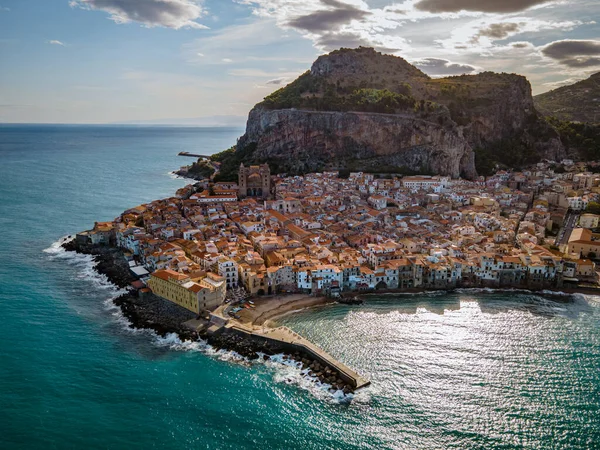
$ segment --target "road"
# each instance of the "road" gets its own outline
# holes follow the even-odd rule
[[[569,210],[567,213],[563,227],[561,228],[555,241],[555,245],[559,246],[567,243],[573,229],[576,225],[581,212],[577,212]]]

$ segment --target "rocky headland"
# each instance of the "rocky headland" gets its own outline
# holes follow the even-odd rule
[[[274,171],[297,174],[330,169],[339,169],[438,174],[471,179],[477,175],[477,154],[482,151],[498,162],[532,163],[544,158],[556,160],[566,155],[558,134],[535,109],[530,85],[525,77],[513,74],[484,72],[479,74],[433,79],[401,58],[379,53],[370,48],[338,50],[318,58],[310,70],[285,87],[274,92],[253,108],[249,114],[246,131],[234,149],[216,156],[221,165],[221,178],[232,177],[239,164],[268,162]]]

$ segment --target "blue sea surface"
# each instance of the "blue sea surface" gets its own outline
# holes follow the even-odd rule
[[[458,449],[491,448],[600,449],[600,298],[585,296],[550,298],[528,293],[492,293],[469,291],[439,295],[386,295],[370,297],[364,305],[352,307],[336,305],[290,315],[282,321],[372,380],[372,385],[350,401],[338,399],[301,377],[296,368],[274,362],[250,364],[227,352],[216,352],[199,342],[180,343],[173,335],[162,339],[149,332],[131,330],[111,301],[119,292],[91,269],[90,257],[62,252],[55,243],[61,237],[90,227],[94,221],[112,220],[124,209],[171,194],[187,182],[168,173],[193,160],[176,156],[181,151],[211,154],[231,146],[244,130],[227,128],[202,128],[0,125],[0,449],[136,448],[283,449]]]

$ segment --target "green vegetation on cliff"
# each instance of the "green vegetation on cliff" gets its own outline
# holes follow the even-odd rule
[[[555,117],[548,117],[547,120],[556,130],[559,134],[561,140],[570,153],[576,153],[582,160],[596,160],[600,159],[600,125],[595,125],[561,120]]]
[[[214,182],[229,182],[238,180],[238,173],[240,164],[243,163],[247,164],[256,148],[256,144],[252,144],[242,148],[235,146],[211,156],[211,160],[220,164],[219,171],[214,178]]]
[[[198,162],[193,163],[191,167],[188,170],[188,174],[196,177],[209,178],[213,175],[215,171],[213,167],[207,162],[207,161],[203,160]]]
[[[475,164],[478,175],[488,176],[493,174],[497,165],[501,168],[510,168],[518,170],[535,163],[539,161],[539,156],[532,147],[516,139],[506,139],[488,145],[484,148],[480,147],[475,148]]]
[[[323,77],[313,76],[307,71],[294,81],[286,86],[274,92],[265,98],[261,105],[268,109],[287,109],[292,108],[322,111],[347,111],[385,113],[392,114],[402,110],[413,108],[416,100],[410,95],[410,85],[404,83],[398,85],[398,93],[385,89],[367,88],[365,83],[361,86],[344,86],[327,83]]]
[[[561,87],[551,91],[535,96],[534,100],[536,107],[543,115],[556,117],[561,120],[600,124],[600,73],[596,73],[585,80],[580,81],[571,85]]]

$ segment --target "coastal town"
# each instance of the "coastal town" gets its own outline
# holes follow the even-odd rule
[[[346,395],[371,384],[368,380],[292,330],[279,324],[278,319],[291,312],[332,302],[361,303],[363,294],[387,292],[416,292],[462,288],[521,289],[549,292],[597,292],[598,278],[595,261],[600,252],[600,176],[594,173],[595,166],[564,160],[559,163],[543,162],[521,172],[498,171],[495,175],[471,181],[442,176],[377,174],[358,172],[325,172],[296,176],[272,175],[268,164],[239,167],[238,182],[214,182],[210,177],[178,189],[175,196],[132,207],[110,222],[96,222],[93,229],[79,233],[64,248],[101,256],[96,270],[130,292],[114,300],[134,327],[150,328],[163,335],[172,332],[184,339],[204,338],[213,347],[231,350],[250,359],[283,353],[311,379],[327,387],[333,395]]]
[[[499,171],[493,176],[472,181],[438,176],[380,176],[359,172],[342,177],[336,171],[289,177],[272,176],[267,165],[240,167],[238,183],[205,181],[179,188],[175,196],[131,208],[111,222],[97,222],[93,229],[76,235],[78,240],[94,244],[116,245],[126,251],[131,271],[141,279],[138,289],[152,292],[196,313],[215,309],[226,300],[227,294],[243,288],[249,296],[301,293],[314,296],[338,297],[348,293],[390,290],[445,289],[464,287],[559,289],[596,286],[597,277],[594,259],[600,255],[600,242],[597,237],[600,215],[586,212],[600,197],[600,177],[573,161],[564,161],[559,165],[543,162],[524,172]]]

